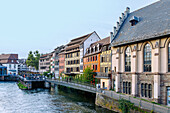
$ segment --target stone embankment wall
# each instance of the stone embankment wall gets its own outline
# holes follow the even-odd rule
[[[119,103],[118,100],[115,99],[107,96],[104,94],[100,93],[96,93],[96,97],[95,104],[98,106],[102,106],[100,107],[106,108],[115,112],[117,112],[122,113],[122,112],[118,107]],[[136,109],[132,110],[130,110],[130,113],[141,113],[145,112],[146,113],[150,113],[151,111],[139,108],[140,107],[136,107]]]
[[[103,93],[96,93],[96,97],[95,104],[98,106],[102,106],[100,107],[106,108],[110,110],[112,110],[116,112],[121,112],[121,111],[118,107],[118,101],[114,99],[102,94]]]

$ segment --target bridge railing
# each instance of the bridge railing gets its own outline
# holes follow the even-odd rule
[[[101,90],[100,90],[95,87],[96,86],[90,83],[82,82],[81,82],[73,80],[69,81],[64,79],[54,79],[56,80],[52,79],[54,80],[50,79],[48,79],[46,80],[52,81],[56,82],[54,81],[59,82],[70,85],[75,86],[77,87],[86,89],[91,90],[94,92],[101,92]]]

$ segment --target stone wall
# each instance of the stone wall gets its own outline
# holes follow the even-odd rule
[[[107,96],[101,93],[96,93],[96,98],[95,103],[97,106],[101,106],[102,107],[113,111],[116,112],[122,113],[122,111],[118,108],[119,102],[119,101],[113,98]],[[141,113],[145,112],[148,113],[152,111],[150,111],[145,109],[135,106],[133,110],[131,109],[130,108],[130,113]]]
[[[112,98],[106,96],[100,93],[96,93],[96,97],[95,104],[98,106],[102,106],[100,107],[106,108],[110,110],[112,110],[116,112],[121,112],[121,111],[118,107],[118,101]]]

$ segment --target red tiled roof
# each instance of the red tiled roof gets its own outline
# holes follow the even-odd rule
[[[12,63],[17,64],[18,62],[17,63],[18,58],[18,54],[1,54],[0,57],[0,63],[4,64],[7,63]],[[13,63],[12,61],[13,59]]]

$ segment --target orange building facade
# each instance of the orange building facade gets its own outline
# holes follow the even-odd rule
[[[90,68],[94,70],[94,72],[100,72],[100,53],[97,53],[92,55],[90,54],[86,54],[86,56],[84,58],[84,69],[88,67],[88,66],[92,67]]]
[[[98,73],[101,71],[100,66],[100,60],[101,60],[100,56],[102,52],[103,46],[104,44],[108,42],[108,38],[104,38],[104,39],[98,41],[91,44],[86,50],[85,55],[83,59],[84,62],[83,69],[87,68],[88,66],[92,67],[90,68],[93,69],[95,73],[96,72]]]

